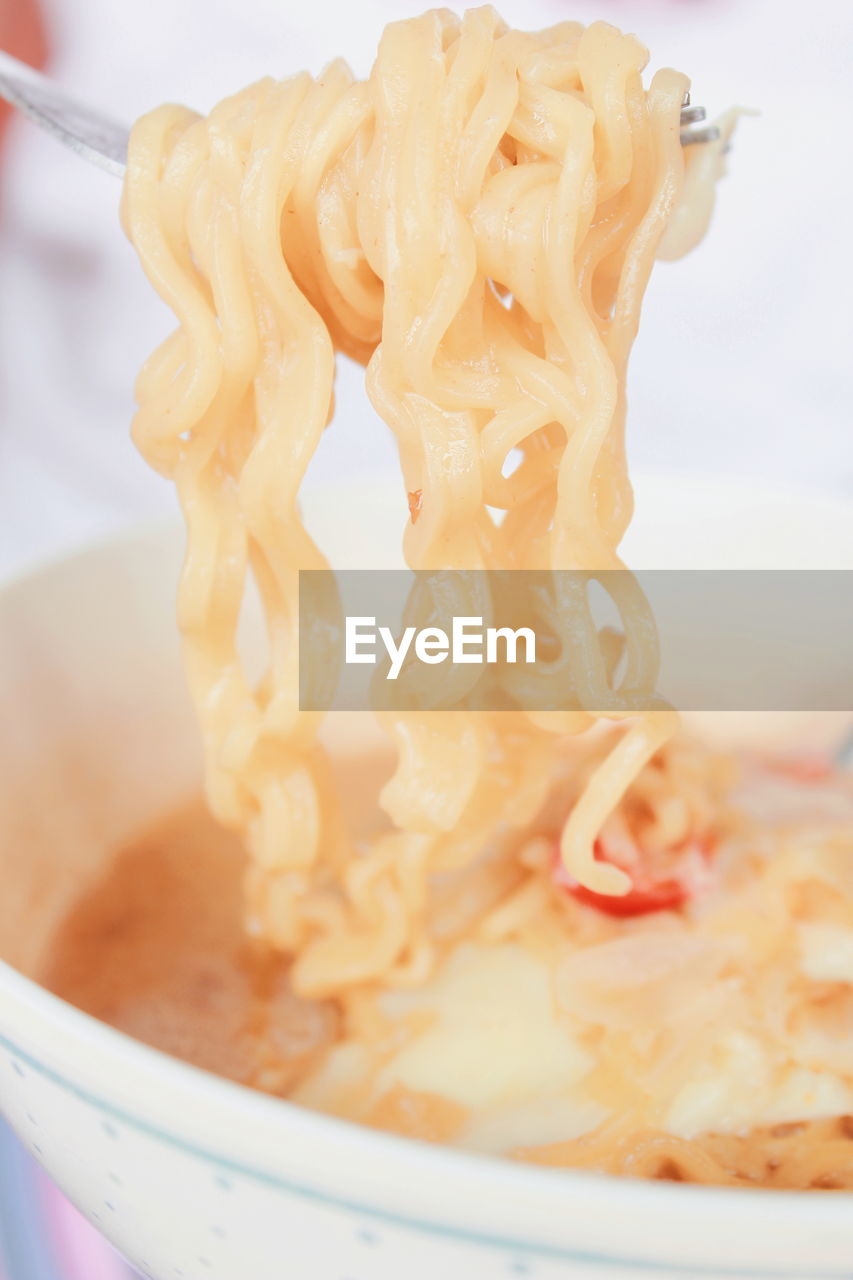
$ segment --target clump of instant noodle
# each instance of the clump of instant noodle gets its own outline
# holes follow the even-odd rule
[[[523,830],[541,806],[563,738],[591,727],[607,680],[591,651],[576,711],[556,715],[456,712],[390,717],[399,765],[381,798],[395,828],[366,851],[357,850],[338,820],[314,716],[298,710],[297,571],[326,563],[299,518],[299,486],[332,410],[335,351],[364,362],[370,399],[397,437],[405,490],[416,498],[402,538],[413,568],[612,568],[632,509],[623,442],[626,366],[656,250],[680,195],[684,169],[678,119],[688,80],[668,69],[643,84],[646,49],[608,24],[563,23],[535,35],[508,29],[489,7],[457,17],[442,9],[386,28],[370,79],[358,82],[340,60],[319,75],[260,81],[202,117],[170,106],[144,117],[132,131],[123,212],[125,224],[151,280],[179,318],[179,328],[149,360],[139,379],[134,438],[147,459],[177,485],[189,532],[178,610],[187,669],[204,739],[207,793],[216,817],[242,834],[249,854],[248,905],[251,929],[296,958],[292,980],[302,993],[323,994],[371,981],[413,982],[430,970],[435,946],[424,910],[430,877],[473,863],[500,830]],[[600,893],[624,893],[628,875],[593,858],[594,837],[620,797],[673,732],[670,713],[634,715],[569,815],[560,841],[563,860],[577,881]],[[254,687],[237,653],[238,620],[249,575],[257,582],[268,624],[270,659],[266,677]]]

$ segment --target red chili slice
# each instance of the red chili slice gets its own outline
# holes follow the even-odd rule
[[[409,510],[412,524],[416,524],[422,509],[423,503],[423,490],[419,489],[407,493]]]
[[[646,857],[634,843],[629,850],[624,838],[609,840],[603,836],[596,841],[594,849],[596,859],[619,867],[631,876],[632,887],[627,894],[620,896],[599,894],[579,884],[566,870],[559,856],[559,851],[555,849],[554,883],[581,902],[611,916],[623,918],[643,915],[666,910],[677,910],[698,893],[706,880],[713,845],[709,839],[692,838],[666,854],[666,867],[660,867],[661,858]]]

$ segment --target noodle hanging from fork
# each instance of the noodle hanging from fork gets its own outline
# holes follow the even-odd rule
[[[339,822],[318,731],[319,717],[298,708],[297,645],[298,570],[326,566],[298,513],[299,486],[331,414],[336,351],[365,363],[369,397],[398,440],[404,490],[416,500],[404,534],[405,557],[413,569],[608,569],[622,567],[616,549],[632,513],[624,449],[625,373],[653,260],[682,190],[685,166],[678,127],[688,79],[665,69],[643,87],[644,47],[605,23],[563,23],[535,35],[509,30],[489,7],[457,17],[442,9],[387,27],[369,80],[359,82],[339,60],[320,75],[261,81],[217,106],[207,118],[170,105],[145,116],[132,131],[123,220],[150,279],[177,316],[179,328],[151,357],[140,376],[134,439],[149,462],[176,483],[189,538],[179,597],[179,620],[189,681],[204,739],[207,795],[216,818],[241,833],[249,854],[248,911],[252,930],[294,957],[293,984],[304,994],[322,995],[374,980],[409,983],[429,972],[435,953],[428,904],[431,875],[472,863],[500,828],[524,829],[541,805],[563,737],[590,729],[597,716],[586,712],[388,714],[399,764],[381,799],[395,829],[358,851]],[[625,893],[627,873],[593,859],[594,837],[633,779],[674,731],[671,712],[632,715],[568,818],[561,841],[562,860],[578,883],[600,893]],[[259,589],[268,627],[269,669],[254,688],[237,652],[238,623],[249,576]]]

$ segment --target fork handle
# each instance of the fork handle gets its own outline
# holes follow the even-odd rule
[[[115,176],[123,176],[127,163],[128,130],[97,111],[77,101],[51,80],[10,55],[0,51],[0,96],[77,153]]]

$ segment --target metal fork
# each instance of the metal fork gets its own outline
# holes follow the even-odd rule
[[[126,127],[69,95],[49,78],[37,72],[18,60],[0,51],[0,96],[84,158],[115,176],[122,177],[126,168],[129,132]],[[705,108],[692,106],[686,94],[681,113],[681,141],[685,146],[706,143],[719,138],[719,130],[714,126],[698,129],[691,127],[705,119]]]

